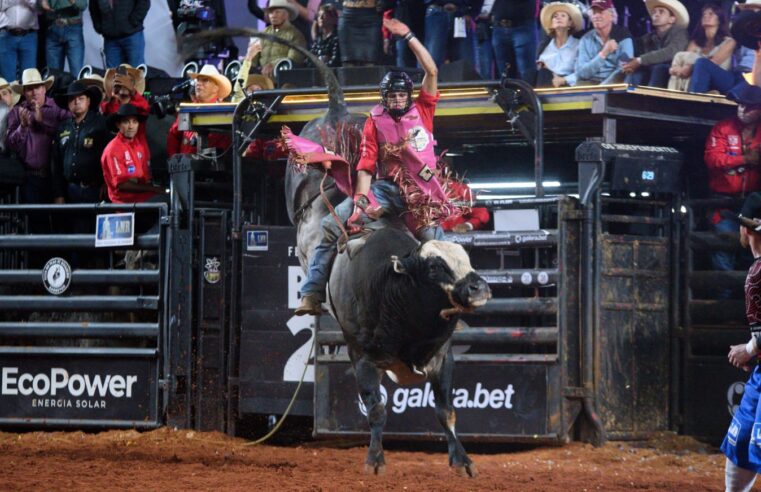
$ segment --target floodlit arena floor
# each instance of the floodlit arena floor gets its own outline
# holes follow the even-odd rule
[[[687,437],[663,433],[646,442],[610,442],[599,449],[579,442],[557,447],[531,448],[503,445],[482,449],[472,443],[465,443],[480,474],[474,479],[459,477],[449,470],[444,444],[417,443],[395,444],[386,450],[387,473],[379,477],[366,475],[362,467],[367,446],[361,442],[304,442],[300,444],[247,446],[245,440],[219,434],[161,428],[150,432],[112,431],[95,434],[63,432],[0,433],[0,490],[150,490],[173,491],[203,490],[292,491],[381,490],[437,491],[502,490],[529,491],[594,491],[667,490],[714,491],[723,489],[724,458],[716,449]]]

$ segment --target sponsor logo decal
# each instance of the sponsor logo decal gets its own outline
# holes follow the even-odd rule
[[[268,231],[261,231],[251,230],[246,232],[246,251],[268,251]]]
[[[503,388],[487,389],[482,383],[478,382],[474,389],[458,388],[453,389],[453,406],[457,409],[501,409],[512,410],[514,405],[513,398],[515,390],[512,384],[508,384]],[[418,387],[409,388],[405,387],[396,388],[391,396],[390,403],[390,410],[396,414],[403,414],[408,410],[428,407],[435,408],[435,396],[428,381],[422,388]],[[382,384],[380,388],[383,402],[387,401],[387,391]],[[359,402],[359,410],[364,416],[368,415],[360,397]]]
[[[50,294],[59,295],[65,292],[69,287],[71,279],[71,268],[67,261],[60,257],[56,257],[49,260],[45,265],[42,271],[42,281],[45,288]]]
[[[29,372],[21,373],[18,367],[3,367],[0,371],[0,397],[25,396],[31,397],[31,407],[59,408],[106,409],[107,401],[102,398],[131,399],[136,388],[139,383],[137,375],[70,373],[66,369],[59,367],[53,367],[48,371],[34,374]]]
[[[204,272],[204,278],[208,284],[215,284],[219,282],[221,278],[220,266],[221,264],[217,257],[205,257]]]
[[[735,414],[738,409],[744,393],[745,383],[738,381],[730,385],[727,391],[727,408],[729,412],[730,416],[734,417]]]

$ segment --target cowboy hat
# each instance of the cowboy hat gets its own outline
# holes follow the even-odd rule
[[[761,39],[761,0],[748,0],[743,9],[733,18],[731,28],[731,35],[733,39],[741,45],[752,50],[756,50]]]
[[[270,0],[267,7],[264,10],[266,15],[270,9],[277,8],[283,8],[289,12],[289,17],[290,21],[295,20],[298,15],[298,12],[294,6],[287,0]]]
[[[115,68],[110,68],[106,70],[104,77],[104,89],[106,94],[111,95],[113,92],[114,79],[118,73],[130,76],[134,82],[135,91],[142,95],[145,89],[145,77],[142,71],[127,64],[122,64]]]
[[[25,87],[35,85],[45,85],[46,90],[49,90],[52,86],[55,80],[55,76],[50,76],[43,80],[39,71],[35,68],[24,69],[22,75],[21,82],[15,81],[10,84],[12,90],[18,94],[22,94]]]
[[[128,103],[120,106],[118,111],[107,116],[106,122],[108,127],[112,132],[117,133],[118,131],[118,123],[123,119],[129,117],[136,117],[141,124],[147,119],[147,116],[140,113],[138,109],[133,105]]]
[[[190,79],[196,79],[200,77],[205,77],[213,80],[219,88],[218,98],[221,100],[226,98],[232,92],[232,85],[229,79],[223,75],[219,73],[218,69],[213,65],[209,64],[205,64],[199,72],[189,74]]]
[[[97,88],[100,92],[105,92],[104,78],[100,75],[94,73],[86,77],[81,78],[78,80],[86,85],[91,86]]]
[[[546,33],[550,33],[552,22],[552,17],[555,12],[561,11],[567,13],[572,22],[572,33],[574,33],[582,30],[584,26],[583,18],[579,7],[571,3],[555,1],[545,5],[542,9],[540,15],[540,21],[542,26]]]
[[[54,100],[58,106],[64,109],[68,109],[68,105],[70,98],[79,96],[84,94],[88,96],[90,100],[90,108],[97,110],[103,96],[102,92],[96,86],[85,84],[82,80],[78,80],[71,83],[68,87],[66,93],[55,95]]]
[[[10,85],[4,78],[0,77],[0,90],[4,89],[8,88],[7,89],[11,90],[12,96],[12,102],[11,107],[15,106],[19,101],[21,97],[20,94],[19,94],[14,91],[12,91]]]
[[[689,14],[685,6],[679,0],[645,0],[646,9],[651,16],[653,11],[656,7],[661,7],[670,11],[675,16],[676,20],[674,26],[687,28],[689,24]]]
[[[263,90],[274,90],[274,82],[270,78],[258,73],[253,73],[248,75],[245,82],[245,86],[246,88],[253,84],[259,85]]]
[[[727,94],[727,99],[731,100],[741,105],[752,106],[761,106],[761,88],[754,85],[751,85],[744,81],[733,87]]]

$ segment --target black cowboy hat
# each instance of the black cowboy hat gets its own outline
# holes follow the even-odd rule
[[[727,94],[727,98],[739,104],[749,106],[761,106],[761,88],[755,85],[751,85],[744,81],[743,81],[732,88]]]
[[[761,193],[755,192],[750,194],[749,194],[744,203],[738,218],[741,224],[756,232],[761,232],[761,221],[757,220],[761,218]]]
[[[731,28],[731,37],[742,46],[755,50],[758,49],[758,44],[761,39],[761,10],[754,8],[750,9],[742,10],[733,18]]]
[[[129,117],[136,117],[141,124],[148,118],[144,114],[143,116],[134,105],[128,103],[120,106],[119,110],[115,113],[108,115],[107,120],[107,125],[110,130],[115,133],[118,133],[118,123],[123,119]]]
[[[97,111],[98,106],[102,99],[102,92],[95,87],[85,84],[81,80],[77,80],[68,85],[67,93],[56,94],[54,98],[57,105],[64,109],[68,109],[68,103],[70,98],[79,96],[84,94],[88,96],[90,100],[90,108]]]

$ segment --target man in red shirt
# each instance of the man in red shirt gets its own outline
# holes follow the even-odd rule
[[[718,122],[711,131],[706,142],[704,159],[709,172],[709,186],[714,195],[741,198],[752,192],[761,190],[761,170],[760,166],[761,138],[761,88],[743,82],[729,91],[726,97],[738,103],[737,115]],[[720,234],[735,236],[739,231],[740,227],[735,215],[726,209],[719,209],[714,211],[711,218],[715,231]],[[714,270],[734,270],[736,261],[736,253],[728,251],[715,251],[712,256]]]
[[[381,103],[372,109],[364,127],[353,200],[349,197],[334,210],[341,220],[346,220],[350,232],[359,232],[364,220],[384,214],[400,215],[421,240],[440,238],[442,233],[438,224],[443,204],[447,199],[435,176],[436,156],[433,151],[433,118],[438,97],[437,80],[438,69],[430,54],[405,24],[395,19],[384,19],[384,25],[391,33],[404,39],[425,72],[420,93],[414,102],[412,98],[413,81],[403,72],[389,72],[380,83]],[[295,315],[320,314],[331,261],[335,253],[340,230],[333,217],[329,215],[322,220],[322,238],[315,250],[308,269],[306,281],[301,288],[301,304],[295,311]],[[417,192],[409,194],[411,188]]]
[[[200,72],[190,74],[191,79],[195,79],[194,97],[196,103],[217,103],[229,96],[232,90],[232,84],[224,75],[220,74],[215,66],[207,64],[203,66]],[[167,154],[169,158],[177,153],[188,154],[194,154],[199,151],[197,143],[198,136],[196,132],[179,130],[179,114],[176,120],[170,128],[167,138]],[[229,134],[215,133],[209,133],[207,147],[218,148],[221,152],[231,146],[231,138]]]
[[[164,188],[153,184],[147,154],[147,148],[137,137],[139,128],[146,119],[134,105],[124,104],[114,113],[108,116],[107,123],[110,129],[118,132],[116,136],[106,147],[101,158],[101,163],[110,201],[114,203],[138,203],[145,202],[165,193]]]
[[[149,103],[142,95],[145,89],[145,80],[143,72],[127,64],[122,64],[118,67],[108,69],[105,74],[104,81],[105,98],[101,105],[101,112],[106,116],[116,113],[123,104],[130,104],[136,108],[141,115],[147,118],[150,111]],[[147,150],[147,160],[150,161],[150,153],[146,133],[146,126],[143,122],[139,127],[137,138]]]

